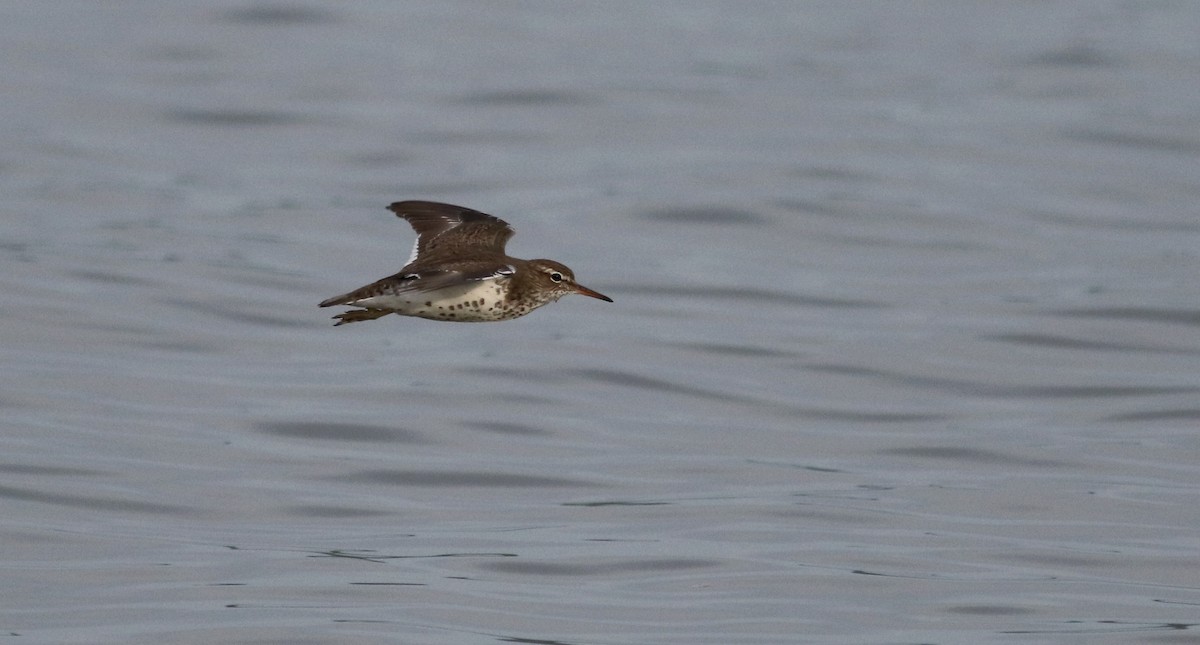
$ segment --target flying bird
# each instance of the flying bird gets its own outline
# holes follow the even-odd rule
[[[320,303],[320,307],[343,305],[358,308],[335,315],[336,325],[376,319],[391,314],[457,322],[487,322],[514,319],[569,294],[579,294],[611,302],[611,298],[577,283],[571,269],[556,261],[545,259],[524,260],[508,256],[504,246],[515,231],[508,223],[496,217],[464,207],[428,201],[402,201],[391,204],[388,208],[411,225],[417,235],[412,253],[406,265],[396,274]]]

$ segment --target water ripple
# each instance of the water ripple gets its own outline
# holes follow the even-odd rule
[[[534,487],[547,488],[570,487],[588,487],[596,485],[582,480],[521,474],[462,471],[397,470],[378,469],[361,471],[330,478],[340,481],[359,483],[381,484],[405,486],[442,487]]]
[[[586,93],[536,89],[522,89],[474,93],[463,96],[457,102],[468,105],[501,107],[508,106],[583,105],[596,102],[596,98]]]
[[[1105,417],[1104,420],[1111,421],[1194,421],[1200,422],[1200,408],[1183,408],[1177,409],[1155,410],[1118,414]]]
[[[930,377],[862,367],[825,364],[806,364],[804,368],[814,371],[855,375],[917,387],[941,390],[966,395],[1001,398],[1086,398],[1137,397],[1200,392],[1200,386],[1108,385],[1015,385],[984,383],[971,380]]]
[[[468,422],[461,424],[465,427],[506,435],[529,436],[546,435],[550,434],[548,431],[531,425],[514,423],[498,422]]]
[[[193,514],[195,510],[181,505],[163,504],[89,495],[71,495],[0,485],[0,498],[32,502],[37,502],[98,511],[112,511],[157,514]]]
[[[954,446],[912,446],[884,449],[877,452],[881,454],[937,459],[1017,466],[1054,467],[1062,466],[1063,462],[1054,460],[1025,458],[1008,455],[992,450]]]
[[[633,293],[652,296],[657,298],[666,297],[701,298],[758,302],[766,304],[783,304],[801,306],[840,308],[886,308],[891,306],[886,303],[868,300],[814,296],[804,296],[778,291],[741,287],[662,286],[650,285],[631,286],[622,288],[622,293]]]
[[[1146,149],[1158,151],[1194,155],[1200,153],[1200,141],[1179,138],[1178,136],[1159,136],[1092,129],[1067,129],[1063,134],[1067,138],[1085,142]]]
[[[391,442],[415,444],[429,442],[424,436],[417,432],[405,429],[365,424],[294,421],[254,423],[255,428],[264,433],[295,438],[340,441]]]
[[[1154,353],[1189,354],[1200,353],[1200,350],[1167,347],[1152,345],[1083,340],[1069,337],[1044,334],[1023,333],[1009,334],[981,335],[980,340],[992,340],[1034,347],[1044,347],[1054,349],[1059,349],[1089,351],[1130,351]]]
[[[629,560],[592,564],[549,562],[535,562],[512,560],[481,563],[478,567],[498,572],[537,575],[570,576],[589,576],[628,572],[667,571],[715,567],[721,565],[720,561],[715,560],[680,558],[665,558],[663,559]]]
[[[591,368],[571,370],[571,373],[579,377],[599,382],[641,389],[646,389],[710,399],[744,403],[755,402],[753,398],[737,396],[714,390],[677,384],[672,382],[639,375],[625,371]]]
[[[655,210],[644,213],[640,216],[646,219],[671,223],[692,224],[760,224],[766,222],[766,218],[754,212],[738,209],[715,206],[697,206],[693,207],[680,207]]]
[[[338,16],[326,10],[308,6],[281,4],[255,3],[251,6],[229,10],[221,14],[221,19],[229,22],[256,26],[263,25],[273,26],[288,25],[333,23],[338,21]]]
[[[1056,310],[1050,313],[1062,316],[1094,318],[1118,320],[1132,320],[1148,322],[1184,324],[1195,326],[1200,326],[1200,309],[1186,309],[1143,307],[1106,307],[1104,308],[1088,308]]]
[[[230,108],[216,109],[176,108],[164,111],[162,115],[166,120],[180,123],[207,126],[228,127],[242,127],[290,125],[308,121],[306,117],[285,112],[264,110],[239,110]]]

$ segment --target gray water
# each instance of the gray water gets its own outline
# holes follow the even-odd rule
[[[618,645],[769,643],[1200,643],[1200,9],[1192,2],[283,2],[27,2],[1,8],[0,195],[0,352],[0,643],[333,643]],[[514,256],[557,258],[616,304],[573,296],[514,322],[462,326],[400,317],[336,328],[316,302],[395,272],[407,257],[413,233],[383,208],[396,199],[435,199],[487,210],[515,224]]]

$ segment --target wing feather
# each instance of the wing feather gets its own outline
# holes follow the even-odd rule
[[[405,294],[427,293],[476,281],[509,279],[516,269],[506,264],[498,268],[494,263],[481,263],[476,266],[467,265],[459,267],[455,270],[436,270],[417,272],[401,272],[355,290],[323,301],[318,306],[353,305],[357,302],[383,296],[401,296]]]
[[[463,207],[444,203],[421,201],[403,201],[390,204],[389,209],[410,224],[418,236],[414,249],[415,254],[408,262],[412,263],[419,256],[422,261],[451,258],[461,250],[469,249],[471,253],[484,252],[503,256],[508,239],[515,233],[512,227],[504,221],[491,215]]]

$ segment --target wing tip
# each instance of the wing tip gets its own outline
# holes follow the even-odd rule
[[[402,211],[421,210],[470,210],[462,207],[446,203],[435,202],[424,200],[403,200],[394,202],[388,205],[387,209],[399,215]]]

